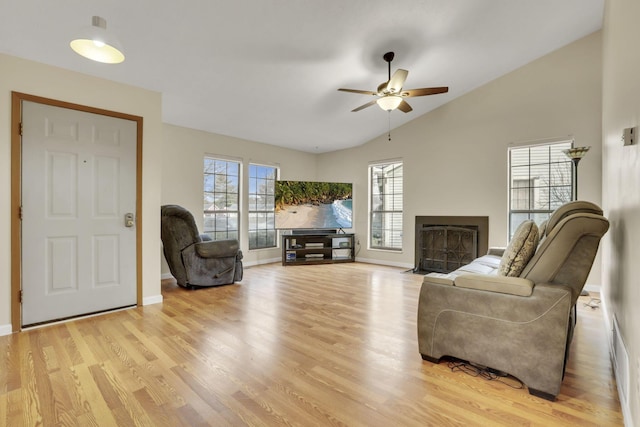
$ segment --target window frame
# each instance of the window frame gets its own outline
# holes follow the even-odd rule
[[[267,164],[250,162],[248,176],[249,183],[247,193],[248,200],[247,213],[248,226],[247,227],[249,251],[278,248],[278,231],[275,227],[275,183],[278,179],[280,174],[280,170],[279,166],[271,165]],[[271,179],[273,183],[271,196],[273,199],[273,203],[270,209],[257,209],[256,203],[256,209],[252,209],[252,194],[257,197],[261,194],[251,192],[252,180],[256,179],[256,191],[259,179],[265,179],[269,180],[271,178],[262,178],[258,176],[252,177],[252,171],[254,167],[261,168],[259,167],[273,169],[273,178]],[[273,240],[272,244],[262,246],[258,245],[252,248],[252,233],[258,233],[266,230],[268,239],[269,230],[273,232]],[[272,215],[272,227],[258,228],[252,228],[252,214],[258,214]],[[269,192],[263,194],[268,198]],[[256,237],[256,243],[259,242],[259,237]],[[267,226],[269,221],[266,219]]]
[[[243,164],[242,160],[223,156],[209,154],[205,154],[203,158],[203,233],[215,240],[236,239],[240,242],[241,232],[242,210],[242,182]],[[215,175],[226,176],[227,181],[233,175],[228,173],[228,166],[225,167],[225,174],[207,172],[206,165],[207,160],[211,160],[228,164],[233,164],[237,165],[237,176],[236,193],[225,191],[226,200],[230,194],[235,194],[236,202],[236,209],[213,210],[205,208],[205,202],[208,194],[211,194],[214,201],[217,194],[222,194],[222,192],[212,191],[207,191],[207,175],[213,175],[215,180]],[[207,225],[211,219],[207,215],[223,215],[227,215],[231,214],[236,216],[236,229],[228,229],[229,217],[227,217],[227,227],[224,231],[216,229],[215,225],[219,220],[213,219],[214,226],[212,231]],[[208,205],[213,206],[213,201]],[[224,232],[224,236],[220,235]]]
[[[508,148],[508,210],[507,232],[510,240],[517,226],[526,219],[532,219],[539,225],[546,220],[555,209],[565,203],[572,200],[575,188],[573,162],[562,151],[574,146],[574,138],[559,138],[515,144],[511,144]],[[520,187],[514,185],[514,168],[524,168],[528,168],[528,176],[523,179],[529,183]],[[528,150],[528,159],[526,163],[520,163],[514,166],[514,154],[515,150]],[[528,193],[525,197],[517,198],[517,200],[526,200],[529,208],[514,208],[514,193],[519,189],[524,191],[517,192],[521,194]],[[542,149],[547,149],[547,157],[545,162],[532,162],[531,151],[535,150],[539,153]],[[532,168],[540,170],[548,169],[545,179],[531,172]],[[537,200],[544,200],[546,192],[547,207],[543,208],[532,206]],[[535,180],[543,180],[547,180],[547,185],[541,185]],[[568,180],[562,175],[568,173]],[[556,181],[555,185],[550,181]],[[562,153],[560,158],[558,152]]]
[[[368,165],[368,179],[369,183],[368,196],[368,249],[373,250],[396,252],[402,252],[404,243],[403,235],[404,231],[404,163],[402,159],[390,159],[390,160],[374,162]],[[383,176],[387,180],[391,179],[390,186],[391,192],[374,193],[374,187],[377,180],[374,176],[375,168],[391,167],[393,172],[400,168],[401,172],[401,176]],[[374,228],[377,221],[376,215],[381,215],[382,222],[391,222],[390,228],[386,227],[380,229],[383,235],[379,237],[373,234],[380,230]],[[383,205],[386,203],[384,195],[390,195],[391,209],[379,209],[375,209],[376,203],[375,198],[378,197]],[[381,240],[384,244],[379,245],[375,244],[376,240]],[[391,235],[384,237],[385,231]],[[399,192],[396,191],[399,183]],[[388,214],[389,218],[385,218]],[[399,203],[399,210],[397,206]]]

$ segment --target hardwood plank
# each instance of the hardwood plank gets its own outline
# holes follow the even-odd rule
[[[26,420],[25,411],[26,408],[22,399],[23,397],[22,390],[18,389],[4,394],[0,397],[0,426],[16,426],[29,425]]]
[[[89,425],[116,425],[116,420],[107,400],[107,395],[103,394],[95,380],[89,367],[85,363],[74,366],[72,369],[77,383],[76,387],[79,399],[82,403],[83,408],[85,408],[85,413],[78,418]]]
[[[24,425],[38,425],[42,423],[42,415],[40,409],[41,403],[38,395],[37,380],[32,353],[30,334],[23,334],[18,337],[18,350],[20,363],[21,391],[21,400],[22,410],[20,415],[23,420]],[[43,380],[48,381],[46,377]]]
[[[578,323],[563,385],[556,402],[548,402],[497,381],[487,381],[452,369],[447,363],[433,364],[422,360],[417,349],[416,324],[417,300],[422,277],[397,268],[355,263],[281,267],[280,263],[248,268],[240,284],[190,291],[177,287],[172,280],[162,281],[163,303],[35,329],[0,338],[0,425],[175,426],[209,425],[222,426],[422,426],[426,425],[557,426],[622,426],[623,421],[607,347],[601,311],[578,305]],[[516,379],[506,378],[513,386]]]

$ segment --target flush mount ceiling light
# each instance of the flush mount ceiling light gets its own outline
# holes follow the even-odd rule
[[[77,53],[82,56],[95,61],[105,63],[114,64],[123,62],[125,58],[122,52],[122,48],[118,40],[106,30],[106,20],[98,16],[92,16],[92,25],[81,30],[78,37],[70,42],[70,47]]]

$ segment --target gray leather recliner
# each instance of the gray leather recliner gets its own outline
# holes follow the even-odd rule
[[[180,286],[191,289],[195,288],[231,284],[242,279],[243,272],[242,257],[238,241],[234,239],[213,241],[206,235],[199,235],[195,221],[191,213],[179,205],[163,205],[161,209],[161,236],[165,258],[172,274]]]
[[[501,262],[500,254],[490,250],[488,254],[450,274],[426,274],[420,292],[417,324],[419,349],[423,359],[436,363],[445,355],[511,374],[526,384],[531,394],[551,400],[559,393],[574,326],[572,311],[584,285],[594,260],[601,238],[608,231],[609,223],[598,206],[590,202],[577,201],[564,204],[551,215],[535,252],[517,278],[498,275],[498,266]]]

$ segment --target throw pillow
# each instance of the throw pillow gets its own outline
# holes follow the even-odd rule
[[[539,238],[538,232],[538,228],[533,220],[526,220],[519,225],[507,247],[501,260],[498,270],[498,274],[511,277],[518,277],[522,272],[534,253],[537,247]]]
[[[542,222],[538,228],[540,241],[541,240],[545,237],[545,235],[548,223],[548,220],[546,220]]]

